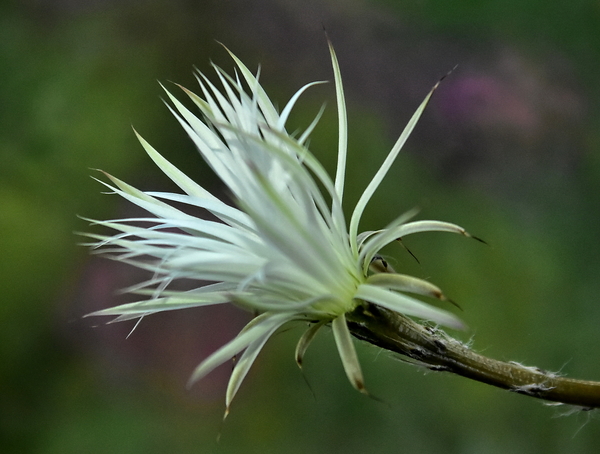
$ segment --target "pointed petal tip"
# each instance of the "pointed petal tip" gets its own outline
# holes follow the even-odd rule
[[[111,178],[111,175],[105,171],[101,169],[95,168],[91,168],[89,169],[95,172],[99,172],[103,174],[109,178]],[[97,181],[99,181],[96,177],[92,176],[90,177],[94,179]]]
[[[442,325],[446,327],[460,331],[466,331],[468,327],[460,318],[451,313],[444,310],[439,310],[443,312],[438,314],[434,317],[418,317],[425,320],[429,320],[434,323]]]
[[[454,306],[459,309],[459,310],[464,312],[464,309],[456,302],[451,299],[448,298],[443,295],[441,295],[445,298],[441,301],[446,301],[453,305]]]
[[[488,246],[490,246],[490,244],[486,241],[480,238],[481,237],[474,236],[465,232],[467,236],[475,240]]]
[[[355,389],[361,393],[366,395],[370,395],[366,388],[363,380],[356,380],[352,382],[352,384]]]
[[[380,398],[374,395],[368,391],[363,381],[358,381],[355,383],[351,383],[354,388],[359,392],[364,395],[378,402],[384,403],[384,401]]]
[[[303,358],[296,356],[295,360],[298,367],[302,372],[303,369]]]
[[[215,42],[221,46],[229,53],[231,53],[231,52],[227,46],[225,44],[218,40],[215,40]]]
[[[304,356],[308,347],[321,327],[325,325],[328,322],[325,320],[311,325],[300,338],[297,344],[295,352],[295,359],[298,367],[302,370]]]
[[[460,331],[465,331],[468,329],[468,325],[461,320],[460,320],[457,316],[453,322],[446,323],[446,326],[453,329]]]
[[[186,384],[186,389],[189,391],[195,384],[198,380],[197,377],[196,379],[193,373],[192,375],[188,380]]]
[[[456,70],[459,65],[457,63],[456,65],[440,78],[433,87],[430,91],[430,95],[440,86],[441,82],[449,76]]]
[[[88,313],[82,316],[82,318],[84,318],[100,316],[115,315],[111,313],[106,313],[106,311],[108,311],[112,309],[113,308],[107,308],[109,309],[104,309]]]

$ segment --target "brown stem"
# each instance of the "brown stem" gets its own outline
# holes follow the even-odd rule
[[[441,330],[421,325],[406,317],[378,306],[366,304],[347,315],[348,325],[352,334],[358,338],[380,347],[408,357],[415,362],[435,371],[446,371],[501,388],[529,396],[560,403],[579,406],[585,409],[600,408],[600,382],[569,379],[535,367],[529,367],[513,362],[504,362],[488,358],[476,353],[464,344],[450,337]]]

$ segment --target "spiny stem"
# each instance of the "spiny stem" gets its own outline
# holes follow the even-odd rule
[[[355,337],[390,351],[406,356],[416,363],[435,371],[445,371],[518,393],[550,401],[578,406],[588,409],[600,408],[600,382],[571,379],[534,367],[524,366],[515,362],[505,362],[492,359],[476,353],[464,344],[450,337],[443,331],[421,325],[406,317],[381,307],[370,304],[360,306],[353,312],[347,315],[349,329]]]

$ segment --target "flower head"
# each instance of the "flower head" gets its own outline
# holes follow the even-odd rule
[[[301,321],[310,325],[296,347],[296,360],[300,366],[305,351],[317,331],[326,324],[331,324],[336,344],[346,373],[352,385],[361,392],[365,392],[362,374],[345,316],[365,301],[400,313],[456,328],[462,324],[454,315],[408,295],[413,293],[444,300],[442,292],[429,282],[395,272],[377,255],[381,248],[406,235],[427,231],[447,231],[469,236],[460,226],[437,221],[409,221],[413,213],[403,214],[381,230],[358,233],[359,222],[366,205],[392,164],[418,120],[437,85],[420,105],[386,159],[358,201],[347,227],[342,208],[346,160],[347,128],[344,96],[340,72],[335,52],[330,45],[335,82],[339,124],[339,143],[337,169],[334,181],[306,147],[307,138],[319,120],[321,111],[306,131],[296,138],[286,132],[285,125],[291,110],[301,94],[316,82],[302,87],[278,113],[257,79],[241,61],[231,54],[238,69],[234,78],[214,66],[222,87],[217,89],[201,72],[197,76],[203,97],[182,88],[201,112],[202,121],[165,89],[173,105],[170,109],[197,147],[202,156],[235,197],[237,207],[228,205],[193,181],[169,162],[138,134],[139,139],[146,152],[183,193],[143,192],[110,175],[107,187],[154,216],[94,222],[118,231],[114,236],[89,235],[97,240],[94,246],[120,260],[151,271],[154,277],[130,289],[146,296],[143,300],[95,312],[90,315],[114,315],[117,321],[137,319],[156,312],[217,304],[232,303],[257,314],[236,337],[200,363],[189,380],[193,383],[233,357],[237,357],[226,394],[227,409],[249,369],[267,340],[284,324]],[[206,210],[214,220],[192,216],[168,203],[175,202]],[[197,288],[185,291],[169,290],[169,284],[178,279],[197,281]]]

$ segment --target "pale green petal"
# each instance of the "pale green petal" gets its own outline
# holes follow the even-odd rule
[[[216,283],[208,284],[187,291],[175,290],[170,290],[165,288],[161,289],[159,293],[161,297],[169,297],[171,296],[183,298],[196,298],[200,295],[213,292],[220,293],[232,292],[238,290],[238,286],[237,283],[217,282]],[[131,293],[141,295],[157,296],[156,288],[149,288],[155,285],[160,284],[165,280],[165,276],[150,279],[120,290],[119,293]]]
[[[338,116],[338,152],[336,173],[335,182],[335,188],[337,196],[341,203],[343,196],[345,179],[347,152],[347,136],[348,134],[346,105],[340,67],[332,44],[328,39],[328,44],[334,73],[334,77],[336,92],[336,97]]]
[[[194,371],[189,379],[188,386],[192,386],[191,385],[205,376],[220,365],[230,360],[254,341],[260,339],[275,328],[280,326],[291,319],[289,314],[279,314],[265,313],[256,317],[250,322],[246,326],[234,339],[220,348],[203,361]]]
[[[404,224],[397,229],[395,233],[396,237],[402,237],[410,234],[424,232],[434,231],[455,233],[472,238],[472,236],[461,227],[451,223],[441,221],[429,220],[423,220],[421,221],[416,221]]]
[[[345,315],[343,314],[332,320],[332,328],[334,337],[343,366],[347,376],[350,382],[354,388],[363,393],[368,394],[365,387],[363,375],[353,342],[351,335],[347,326]]]
[[[330,177],[322,165],[307,148],[303,146],[297,141],[286,134],[276,130],[267,128],[261,130],[262,136],[239,130],[227,125],[222,125],[222,129],[230,129],[230,130],[262,147],[269,156],[271,160],[275,161],[284,166],[286,170],[290,172],[291,176],[296,178],[299,183],[299,187],[302,191],[311,194],[321,210],[328,206],[320,201],[323,197],[310,174],[306,170],[307,167],[318,179],[323,185],[331,197],[335,197],[335,190]],[[262,138],[266,135],[269,138],[276,138],[278,143],[276,144]]]
[[[323,105],[313,120],[310,124],[298,139],[297,143],[305,147],[305,144],[308,138],[320,120],[324,112],[325,108],[325,106]]]
[[[242,192],[237,183],[235,172],[236,170],[240,171],[239,166],[235,164],[230,155],[225,144],[218,145],[211,143],[218,140],[216,135],[208,129],[204,131],[196,131],[181,117],[169,106],[168,107],[175,117],[194,143],[207,163],[218,176],[234,193],[239,194]]]
[[[211,149],[225,149],[224,145],[222,141],[208,125],[202,121],[186,107],[165,87],[161,83],[161,86],[167,95],[169,99],[173,104],[180,115],[196,133]],[[183,87],[179,86],[188,96],[191,92]],[[206,115],[214,114],[212,109],[203,113]],[[219,117],[218,121],[225,121],[224,117]],[[215,110],[220,113],[218,109]]]
[[[234,126],[241,126],[236,123],[236,113],[234,108],[222,93],[204,74],[200,73],[199,75],[204,83],[201,87],[211,108],[211,112],[214,117],[211,121],[221,122],[225,123],[229,122]],[[212,96],[205,87],[205,86],[209,88],[212,94]]]
[[[279,213],[279,219],[274,223],[273,217],[266,213],[263,218],[262,212],[255,212],[253,206],[246,207],[246,211],[250,214],[255,221],[263,239],[269,242],[288,257],[294,260],[298,266],[308,274],[328,280],[334,288],[345,283],[339,281],[348,275],[342,276],[334,273],[339,270],[338,263],[338,258],[327,253],[332,247],[326,243],[329,239],[323,235],[317,235],[304,223],[295,214],[293,205],[286,204],[281,198],[279,193],[274,191],[267,180],[260,178],[256,178],[265,194],[262,204],[273,203],[273,211]],[[312,223],[313,228],[319,225]]]
[[[162,219],[144,218],[116,221],[90,221],[95,224],[123,231],[129,228],[136,229],[136,228],[119,223],[125,221],[150,222],[156,225],[147,229],[148,234],[142,234],[142,229],[136,232],[140,237],[154,238],[176,238],[172,246],[178,246],[180,241],[184,243],[195,242],[194,238],[199,237],[198,241],[209,240],[205,245],[211,241],[216,244],[215,248],[220,250],[222,244],[223,250],[236,251],[243,254],[265,255],[266,247],[255,234],[233,228],[225,224],[187,216],[180,212],[184,217],[181,219]],[[123,235],[117,235],[113,237],[105,237],[101,235],[85,234],[86,236],[107,239],[102,243],[97,245],[97,247],[112,243],[118,243]],[[135,248],[144,244],[144,240],[138,241],[130,241],[126,244]],[[158,229],[169,229],[176,228],[186,233],[164,232]],[[147,202],[141,201],[140,206],[144,207]],[[152,205],[147,208],[152,209]]]
[[[212,156],[211,150],[215,150],[226,151],[226,147],[222,140],[217,135],[211,127],[212,125],[203,122],[186,107],[173,95],[163,86],[161,85],[169,98],[181,116],[178,120],[184,119],[207,147],[199,149],[203,152],[203,158],[208,159],[204,152],[208,152],[208,156]],[[201,109],[205,116],[210,117],[215,117],[211,106],[195,94],[184,87],[178,85],[195,103]],[[214,120],[221,121],[225,121],[217,107],[218,117]]]
[[[226,392],[226,415],[229,410],[230,405],[240,386],[259,353],[264,346],[266,342],[281,325],[293,319],[293,317],[289,317],[288,319],[280,319],[278,324],[274,324],[269,330],[252,342],[250,343],[242,355],[237,361],[230,378]]]
[[[252,231],[253,227],[252,221],[247,214],[240,210],[224,203],[216,199],[215,201],[182,194],[164,192],[146,191],[147,194],[158,199],[169,200],[192,206],[198,207],[206,210],[230,226],[235,226]]]
[[[360,253],[359,258],[359,263],[362,263],[363,273],[366,274],[373,257],[385,246],[398,238],[396,231],[406,223],[411,218],[416,215],[417,210],[410,210],[397,218],[384,229],[377,231],[369,232],[365,234],[360,234],[356,241],[362,240],[359,243],[359,249]]]
[[[159,168],[175,183],[184,191],[190,195],[202,199],[207,199],[211,201],[216,205],[223,204],[221,201],[192,180],[167,160],[159,153],[142,137],[141,137],[134,128],[134,132],[143,147],[147,153]]]
[[[311,306],[320,301],[329,301],[333,298],[331,296],[323,297],[312,297],[297,301],[291,299],[292,295],[288,294],[286,300],[284,296],[278,297],[273,295],[273,291],[261,295],[259,291],[254,298],[251,292],[246,291],[242,293],[233,292],[230,294],[232,303],[252,311],[277,311],[281,313],[286,313],[304,314],[307,318],[314,314],[315,318],[319,315],[316,310],[312,309]]]
[[[194,103],[198,107],[200,111],[205,117],[209,118],[212,116],[211,109],[210,105],[204,100],[193,92],[182,86],[178,84],[176,84]],[[213,126],[208,123],[207,127],[211,128]]]
[[[276,128],[277,130],[284,131],[285,125],[290,114],[295,104],[298,100],[301,95],[309,88],[313,86],[326,83],[322,81],[317,81],[305,85],[298,90],[290,99],[282,111],[278,120]]]
[[[304,333],[300,338],[297,344],[295,351],[295,356],[296,362],[299,368],[302,369],[303,359],[306,351],[308,347],[314,338],[316,334],[329,320],[324,320],[317,323],[313,323]]]
[[[393,311],[410,316],[414,316],[456,329],[464,329],[465,326],[459,318],[448,312],[403,294],[394,292],[377,286],[366,284],[361,284],[356,291],[355,297],[381,306]]]
[[[408,223],[400,222],[399,225],[391,225],[387,228],[379,231],[369,232],[369,235],[364,237],[364,241],[360,256],[363,267],[365,273],[373,258],[384,246],[405,236],[410,234],[435,231],[444,232],[457,233],[467,237],[472,237],[462,227],[446,222],[425,220],[423,221],[416,221]]]
[[[224,46],[231,57],[237,65],[251,90],[255,95],[261,110],[270,124],[275,124],[277,121],[278,114],[269,97],[260,84],[257,79],[241,60],[234,55],[231,51]]]
[[[104,173],[119,189],[99,180],[98,181],[111,189],[126,199],[158,217],[163,218],[169,218],[195,220],[196,218],[186,214],[175,208],[137,189],[130,185],[107,173]]]
[[[212,64],[224,90],[227,96],[227,100],[224,98],[218,98],[220,105],[226,104],[231,107],[229,121],[235,126],[242,127],[242,124],[235,124],[242,118],[249,113],[255,119],[259,109],[253,110],[244,108],[243,99],[248,97],[243,90],[237,83],[218,66],[214,64]],[[221,97],[222,92],[211,85],[211,87],[217,96],[217,94]],[[254,128],[256,127],[256,121],[251,124],[245,124]],[[231,85],[237,87],[236,91],[232,90]],[[205,78],[209,84],[208,78]]]
[[[125,248],[136,247],[136,245],[143,245],[145,250],[149,251],[154,248],[158,250],[161,256],[165,255],[165,248],[160,246],[172,247],[180,249],[184,247],[205,251],[214,251],[247,254],[247,249],[238,247],[235,243],[224,241],[228,237],[234,240],[238,240],[239,236],[232,237],[225,229],[217,233],[224,235],[220,238],[216,238],[211,236],[200,236],[161,230],[158,228],[145,228],[122,223],[122,221],[117,222],[103,221],[96,221],[95,223],[124,233],[109,237],[91,234],[86,235],[90,237],[100,238],[106,238],[99,246],[103,246],[107,244],[123,246]],[[166,228],[158,224],[161,229]],[[130,240],[129,237],[135,238]]]
[[[442,300],[446,299],[441,290],[436,286],[424,280],[408,275],[392,273],[378,273],[368,277],[366,283],[370,285],[376,286],[398,291],[418,294],[435,298]]]
[[[439,84],[439,81],[428,94],[411,118],[397,141],[381,166],[361,196],[354,210],[350,221],[349,232],[352,243],[355,244],[359,223],[365,208],[367,204],[392,165],[408,138],[412,132],[430,99]]]
[[[294,260],[295,265],[302,271],[316,280],[322,282],[330,288],[333,293],[341,289],[347,288],[348,280],[352,278],[348,273],[340,274],[340,270],[336,263],[331,267],[331,261],[337,258],[323,253],[328,250],[326,246],[317,242],[317,238],[312,238],[306,235],[306,231],[298,229],[295,225],[280,220],[277,226],[270,221],[253,216],[264,238],[287,257]],[[295,231],[299,234],[294,235]]]

